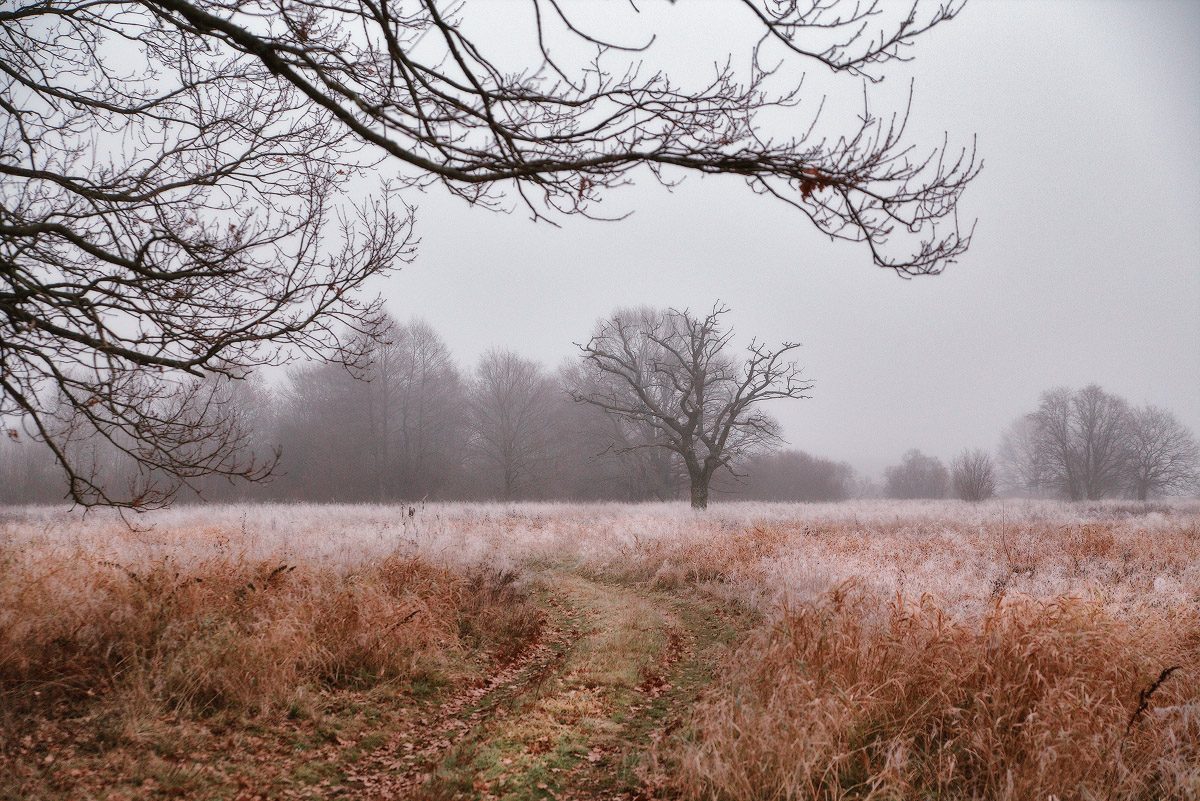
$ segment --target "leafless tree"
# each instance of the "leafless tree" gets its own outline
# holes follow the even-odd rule
[[[284,478],[280,482],[291,496],[320,499],[391,501],[438,497],[447,491],[460,465],[466,441],[466,388],[445,344],[431,327],[419,321],[402,324],[385,314],[354,346],[360,351],[355,365],[317,364],[294,370],[290,376],[285,413],[280,432]]]
[[[1002,433],[998,450],[1001,481],[1006,490],[1025,496],[1044,497],[1050,489],[1049,482],[1050,473],[1045,457],[1038,443],[1037,422],[1032,415],[1024,415],[1016,420]]]
[[[418,320],[402,324],[387,315],[375,329],[365,333],[363,365],[350,371],[363,382],[355,391],[362,399],[369,436],[364,453],[373,465],[376,500],[382,501],[402,499],[410,500],[438,494],[460,461],[466,438],[466,389],[445,343],[428,324]]]
[[[65,489],[61,473],[57,468],[49,451],[31,442],[17,441],[4,437],[0,442],[0,504],[11,505],[53,503],[62,499]]]
[[[1044,489],[1069,500],[1094,500],[1126,494],[1144,501],[1149,495],[1185,493],[1200,488],[1200,449],[1193,435],[1167,410],[1152,406],[1133,408],[1121,397],[1111,394],[1094,384],[1079,390],[1057,388],[1043,393],[1037,410],[1017,420],[1002,437],[1000,453],[1007,483],[1014,488],[1039,494]]]
[[[888,497],[899,499],[942,498],[947,495],[949,482],[948,472],[940,460],[935,457],[929,456],[916,449],[911,449],[904,454],[901,464],[889,467],[885,470],[886,493]]]
[[[279,475],[274,484],[278,497],[291,500],[362,502],[376,500],[376,477],[372,472],[375,463],[368,456],[371,426],[365,398],[368,384],[337,363],[318,363],[295,366],[289,370],[287,384],[281,388],[281,414],[276,434],[281,451]]]
[[[596,374],[585,361],[571,358],[559,368],[559,381],[569,405],[559,435],[564,441],[571,443],[567,451],[576,461],[581,460],[579,488],[581,497],[600,497],[634,501],[665,501],[678,499],[686,493],[689,482],[686,468],[679,454],[664,448],[637,448],[635,444],[651,440],[654,435],[652,427],[642,421],[609,414],[597,406],[571,402],[571,392],[596,381]]]
[[[723,328],[721,319],[729,310],[719,304],[701,318],[685,310],[624,309],[597,323],[590,340],[579,348],[588,372],[586,380],[570,390],[575,401],[589,403],[630,424],[643,434],[640,440],[617,445],[617,450],[662,449],[679,455],[688,471],[692,508],[707,508],[710,479],[721,468],[732,470],[747,457],[781,441],[777,422],[759,407],[766,400],[804,397],[813,384],[800,378],[800,369],[784,357],[800,346],[788,342],[773,350],[753,340],[748,346],[745,359],[738,361],[726,351],[734,332]]]
[[[536,217],[595,212],[602,195],[646,170],[668,184],[689,173],[738,174],[756,191],[792,204],[829,236],[864,242],[876,264],[906,276],[935,273],[966,250],[971,236],[956,225],[955,204],[978,168],[973,149],[956,154],[941,146],[919,154],[904,134],[908,111],[878,118],[867,107],[838,136],[821,134],[814,118],[791,138],[768,138],[759,123],[763,113],[804,102],[797,85],[778,85],[776,64],[790,60],[873,81],[921,35],[957,14],[961,2],[915,3],[898,11],[879,2],[775,3],[731,0],[723,13],[739,13],[762,27],[745,73],[721,65],[699,86],[685,86],[655,67],[654,31],[632,31],[633,45],[606,42],[584,29],[560,0],[528,0],[529,59],[509,39],[470,25],[473,3],[454,6],[434,0],[44,0],[0,8],[0,419],[22,418],[28,434],[47,443],[68,476],[71,497],[78,503],[145,507],[165,502],[176,487],[206,473],[261,478],[270,466],[241,459],[246,435],[213,404],[207,376],[244,377],[253,366],[285,360],[297,349],[345,358],[339,331],[365,329],[379,307],[357,299],[357,288],[412,256],[411,213],[395,193],[436,183],[475,204],[502,208],[507,190]],[[67,438],[100,437],[161,480],[130,495],[115,494],[72,458]],[[391,179],[367,194],[357,188],[376,173]],[[351,179],[363,200],[348,197]]]
[[[994,497],[996,490],[996,472],[994,463],[989,454],[980,448],[972,450],[965,450],[954,459],[951,466],[951,483],[955,496],[961,500],[973,502],[979,502]]]
[[[467,388],[445,342],[427,322],[415,320],[405,324],[396,324],[390,335],[387,348],[389,393],[391,419],[386,432],[394,455],[384,462],[392,475],[397,497],[409,499],[443,495],[461,465],[466,442],[468,421]]]
[[[218,381],[223,389],[219,402],[221,406],[220,416],[245,434],[240,447],[247,460],[270,465],[278,460],[279,446],[276,434],[278,406],[275,394],[260,375],[254,374],[243,380],[227,380],[210,376],[209,381]],[[184,492],[180,496],[181,500],[231,502],[261,497],[263,493],[256,483],[244,481],[240,477],[211,474],[189,481],[196,494]],[[113,482],[109,479],[102,482],[107,486],[112,486]]]
[[[1072,397],[1079,469],[1078,473],[1085,498],[1092,500],[1120,493],[1129,469],[1130,447],[1130,408],[1123,398],[1105,392],[1097,385],[1091,384],[1076,392]]]
[[[1132,410],[1129,416],[1128,465],[1130,492],[1137,500],[1145,501],[1149,495],[1166,495],[1200,491],[1200,448],[1194,435],[1168,410],[1149,405]]]
[[[179,486],[207,473],[262,478],[271,466],[244,459],[248,435],[217,401],[224,390],[211,377],[243,378],[252,367],[278,360],[281,348],[336,349],[330,325],[370,317],[376,309],[353,298],[363,281],[409,255],[410,213],[386,196],[355,208],[338,197],[347,176],[347,147],[333,120],[256,59],[242,58],[168,19],[163,9],[138,3],[74,2],[25,4],[0,11],[0,132],[0,417],[21,417],[29,435],[46,443],[66,472],[71,496],[77,503],[145,507],[164,503]],[[73,443],[94,438],[134,462],[147,479],[130,492],[94,480],[96,473],[73,456]]]
[[[1093,384],[1079,390],[1059,388],[1043,393],[1038,410],[1031,415],[1039,457],[1046,468],[1049,485],[1061,496],[1071,500],[1096,500],[1119,494],[1126,488],[1129,451],[1129,407],[1122,398],[1107,393],[1097,385]]]
[[[1045,468],[1047,485],[1060,496],[1073,500],[1084,498],[1083,481],[1080,475],[1082,464],[1077,441],[1077,432],[1073,423],[1072,391],[1068,388],[1061,387],[1042,393],[1038,409],[1029,415],[1038,459]]]
[[[554,463],[555,436],[551,426],[558,390],[540,365],[511,351],[493,349],[482,356],[476,369],[471,390],[471,449],[483,466],[488,483],[495,485],[504,501],[537,495]]]

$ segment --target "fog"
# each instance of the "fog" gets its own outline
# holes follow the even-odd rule
[[[362,383],[337,364],[295,363],[285,370],[270,355],[218,363],[205,354],[203,371],[164,381],[183,405],[171,412],[151,382],[128,390],[164,427],[153,430],[95,416],[117,399],[103,381],[66,395],[52,430],[7,425],[38,410],[7,395],[0,489],[8,501],[62,497],[63,486],[49,453],[34,454],[36,439],[58,437],[83,466],[132,487],[146,475],[116,452],[135,441],[168,451],[194,437],[217,449],[179,472],[142,460],[143,472],[175,475],[163,497],[190,477],[215,496],[270,500],[571,499],[659,500],[680,497],[686,472],[696,504],[702,459],[748,468],[749,484],[714,488],[762,499],[833,500],[883,493],[896,497],[940,497],[959,485],[966,452],[982,465],[995,458],[1001,491],[1068,498],[1147,497],[1200,490],[1195,432],[1200,430],[1200,108],[1200,8],[1191,2],[1019,2],[972,0],[957,18],[917,37],[905,57],[874,69],[882,84],[826,69],[815,59],[786,59],[767,80],[764,97],[802,85],[796,104],[757,109],[753,137],[765,153],[769,142],[829,139],[792,166],[803,198],[820,205],[830,169],[861,178],[861,165],[812,166],[811,155],[842,136],[903,126],[906,164],[920,164],[932,154],[950,184],[974,172],[946,165],[983,165],[956,206],[957,218],[915,233],[933,243],[950,230],[973,233],[970,249],[945,265],[943,274],[907,280],[874,262],[912,252],[897,232],[874,259],[866,244],[831,240],[797,208],[753,191],[721,162],[690,163],[694,172],[615,172],[592,183],[592,160],[572,180],[557,166],[514,189],[490,184],[474,206],[400,158],[376,157],[364,137],[332,135],[328,181],[313,197],[337,189],[338,215],[388,181],[415,210],[362,223],[382,243],[363,293],[347,272],[348,305],[321,322],[349,323],[345,343],[377,324],[368,299],[382,297],[390,326]],[[712,82],[741,88],[761,27],[745,7],[692,4],[581,5],[576,22],[599,37],[635,46],[656,30],[655,48],[632,56],[642,80],[662,69],[688,106]],[[607,321],[620,333],[619,308],[643,319],[638,348],[666,332],[681,337],[710,310],[733,340],[699,373],[646,348],[625,367],[656,373],[676,416],[580,405],[621,394],[586,371],[606,373],[600,359],[581,367],[581,349]],[[568,74],[584,73],[595,48],[577,36],[521,18],[511,4],[467,2],[462,29],[495,58],[496,69],[519,71],[538,61],[536,31]],[[799,363],[771,375],[791,388],[738,417],[742,449],[723,452],[730,429],[698,446],[685,405],[728,423],[745,344]],[[209,473],[242,477],[235,452],[243,436],[265,463],[282,447],[281,477],[273,489],[229,495]],[[253,304],[215,290],[208,294],[171,294],[192,307],[205,349]],[[1077,471],[1078,453],[1093,451],[1061,432],[1081,420],[1105,420],[1113,457]],[[142,347],[132,314],[89,340],[116,374],[149,364],[114,357],[104,331]],[[273,157],[256,181],[290,202],[303,195],[270,175],[303,176],[314,161]],[[1135,458],[1169,438],[1184,466],[1167,480]],[[97,160],[138,156],[128,139],[112,134],[78,146]],[[56,379],[25,363],[30,397],[50,407]],[[332,336],[278,343],[290,353],[334,352]],[[258,103],[245,129],[289,125],[286,111],[273,116]],[[85,359],[51,347],[47,365],[92,369]],[[314,211],[311,244],[334,263],[337,259]],[[306,288],[341,304],[343,284],[319,279]],[[240,254],[245,229],[208,219]],[[529,406],[519,423],[506,416],[516,386]],[[449,187],[469,197],[473,186],[453,167]],[[276,225],[290,213],[267,203],[258,210]],[[92,284],[90,254],[73,273]],[[714,127],[718,148],[741,141]],[[251,382],[228,381],[268,363]],[[547,191],[523,206],[519,192]],[[21,323],[12,336],[26,336],[38,326]],[[626,140],[603,127],[605,143]],[[583,214],[554,216],[561,204]],[[279,339],[261,331],[247,341]]]
[[[434,191],[416,198],[420,252],[414,264],[376,287],[399,319],[420,316],[442,335],[459,363],[470,365],[488,348],[506,347],[551,367],[574,354],[598,317],[630,304],[707,308],[718,298],[732,307],[731,322],[743,338],[802,341],[798,359],[816,384],[810,400],[780,402],[771,407],[792,446],[876,473],[914,446],[947,460],[964,447],[994,448],[1004,426],[1036,405],[1039,394],[1052,386],[1097,383],[1137,404],[1150,402],[1173,410],[1192,431],[1200,429],[1200,153],[1200,76],[1194,65],[1200,46],[1200,7],[1188,2],[973,2],[958,17],[917,42],[913,62],[888,68],[886,97],[898,101],[914,83],[910,138],[922,151],[942,143],[969,147],[975,135],[985,168],[961,201],[960,221],[978,220],[971,250],[939,276],[906,281],[876,269],[862,245],[828,242],[791,208],[751,194],[737,178],[689,179],[670,193],[646,174],[638,185],[607,196],[598,213],[633,216],[617,224],[562,218],[559,227],[531,222],[519,207],[510,214],[489,213]],[[859,94],[855,79],[827,84]]]

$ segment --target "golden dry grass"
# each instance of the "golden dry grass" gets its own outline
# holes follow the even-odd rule
[[[1040,505],[1024,515],[997,503],[989,513],[950,504],[892,504],[777,519],[763,518],[727,533],[719,546],[706,550],[694,541],[641,548],[642,556],[662,563],[655,575],[723,582],[712,590],[735,593],[764,612],[767,621],[729,659],[721,679],[699,702],[688,730],[660,750],[657,783],[682,797],[701,799],[1200,799],[1200,528],[1195,507]]]
[[[88,739],[94,749],[135,745],[140,732],[164,720],[270,720],[309,715],[317,695],[389,685],[402,690],[417,684],[453,687],[510,658],[537,636],[543,615],[508,573],[488,568],[438,565],[417,554],[396,552],[350,567],[302,558],[288,561],[230,556],[221,542],[237,538],[237,532],[216,531],[207,551],[194,542],[192,560],[159,555],[121,562],[82,548],[69,552],[32,545],[4,549],[0,562],[0,773],[28,774],[29,734],[53,720],[85,719],[104,729]],[[138,540],[144,532],[128,531],[122,536]]]
[[[1047,601],[1025,598],[999,601],[978,617],[952,619],[934,598],[885,600],[849,582],[814,601],[786,605],[733,656],[722,679],[695,711],[690,739],[677,743],[670,759],[674,775],[669,785],[690,798],[768,799],[967,798],[1007,799],[1188,798],[1200,791],[1200,636],[1200,614],[1191,609],[1134,621],[1112,617],[1097,602],[1065,597]],[[1139,695],[1172,666],[1173,670],[1142,706]]]

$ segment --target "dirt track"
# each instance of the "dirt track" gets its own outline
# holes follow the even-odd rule
[[[657,742],[681,727],[691,704],[711,679],[714,659],[738,631],[737,616],[700,597],[584,577],[562,568],[545,570],[534,577],[535,594],[548,619],[542,638],[517,660],[492,675],[486,683],[460,693],[435,707],[421,725],[400,733],[360,762],[346,784],[368,798],[454,799],[649,799],[657,796],[648,768]]]

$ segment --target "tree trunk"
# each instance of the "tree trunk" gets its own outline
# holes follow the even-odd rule
[[[691,476],[691,508],[696,509],[706,509],[708,504],[708,479],[704,476]]]

